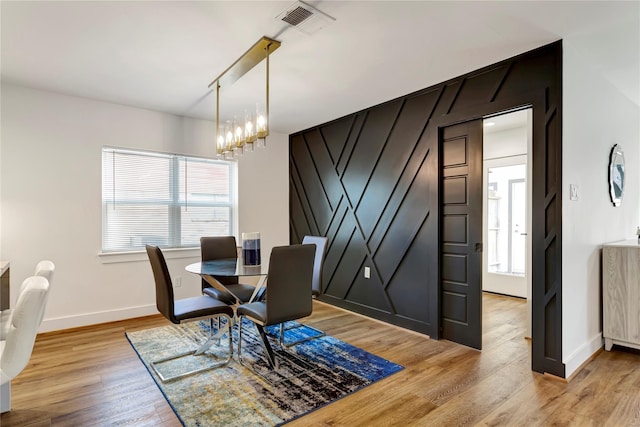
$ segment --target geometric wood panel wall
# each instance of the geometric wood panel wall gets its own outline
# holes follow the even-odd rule
[[[524,106],[533,106],[533,192],[532,239],[533,287],[532,369],[564,376],[561,351],[561,86],[562,45],[557,42],[552,44],[420,91],[297,133],[290,136],[290,241],[297,244],[307,234],[326,236],[329,242],[325,265],[321,300],[439,338],[440,321],[440,193],[438,129],[449,125]],[[371,277],[364,279],[364,267],[370,267]]]

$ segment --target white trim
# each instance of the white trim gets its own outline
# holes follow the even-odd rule
[[[101,263],[105,264],[131,262],[148,261],[148,257],[146,251],[132,251],[130,252],[99,252],[97,255]],[[195,248],[163,248],[162,251],[166,259],[196,258],[200,258],[201,255],[199,246]]]
[[[564,360],[565,368],[565,378],[569,378],[581,365],[602,348],[603,342],[602,333],[600,332],[595,335],[587,342],[582,345]]]
[[[140,306],[101,312],[97,312],[50,319],[44,319],[38,331],[40,333],[72,328],[127,319],[157,314],[158,311],[155,305]]]

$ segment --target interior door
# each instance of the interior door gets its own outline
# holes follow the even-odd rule
[[[441,129],[441,231],[440,236],[441,318],[442,338],[481,350],[482,338],[482,211],[483,204],[482,175],[482,138],[483,134],[482,120],[475,120]]]

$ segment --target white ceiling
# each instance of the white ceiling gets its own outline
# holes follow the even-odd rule
[[[573,37],[594,38],[593,48],[582,53],[602,65],[598,71],[634,102],[640,105],[640,33],[640,2],[480,1],[316,1],[308,2],[336,20],[313,35],[307,35],[274,18],[294,1],[161,1],[13,2],[1,1],[1,77],[6,82],[198,118],[215,118],[215,95],[206,86],[263,35],[279,39],[283,45],[271,56],[271,130],[289,134],[427,87],[562,38]],[[221,91],[221,114],[238,113],[264,98],[264,62],[233,85]],[[597,43],[602,31],[618,43]]]

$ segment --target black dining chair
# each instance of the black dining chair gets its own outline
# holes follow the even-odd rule
[[[213,278],[227,290],[216,287],[213,287],[206,279],[202,278],[202,290],[204,294],[228,304],[237,304],[249,301],[255,290],[255,286],[239,283],[238,276],[230,276],[224,277],[215,276]],[[201,237],[200,241],[201,245],[201,257],[202,261],[206,261],[222,259],[237,259],[238,255],[235,236],[213,236],[211,237]]]
[[[314,259],[314,267],[312,287],[312,294],[316,297],[322,293],[322,275],[324,264],[324,259],[326,254],[328,238],[327,237],[307,235],[303,237],[302,244],[316,244],[316,249]]]
[[[284,334],[284,322],[305,317],[312,313],[312,285],[315,249],[315,245],[311,244],[273,247],[269,262],[269,272],[266,290],[266,299],[241,305],[235,310],[239,318],[238,359],[242,364],[242,327],[243,317],[252,321],[259,333],[263,347],[266,351],[269,364],[272,369],[276,368],[277,364],[274,353],[264,331],[264,327],[280,324],[280,343],[282,347]]]
[[[201,296],[175,300],[174,296],[172,282],[164,256],[158,246],[146,245],[146,249],[151,265],[155,281],[156,295],[156,306],[160,313],[173,323],[176,324],[209,319],[209,332],[206,341],[195,350],[182,353],[151,362],[151,366],[163,382],[170,381],[200,372],[224,366],[229,363],[233,355],[231,326],[234,313],[232,308],[223,302],[203,295]],[[228,334],[228,354],[226,359],[197,369],[167,377],[162,374],[157,365],[172,360],[190,355],[195,356],[203,355],[215,342],[219,342],[224,334]],[[214,319],[226,318],[225,327],[214,334]]]
[[[303,237],[302,244],[315,244],[316,248],[315,252],[312,285],[312,295],[315,297],[319,296],[322,292],[322,275],[324,264],[324,259],[326,254],[328,238],[327,237],[307,235]],[[286,331],[304,327],[315,332],[315,334],[306,336],[294,341],[284,342],[284,336],[281,342],[286,347],[294,346],[298,344],[325,336],[326,334],[322,331],[316,328],[307,325],[297,324],[291,327],[286,327],[282,330]]]

